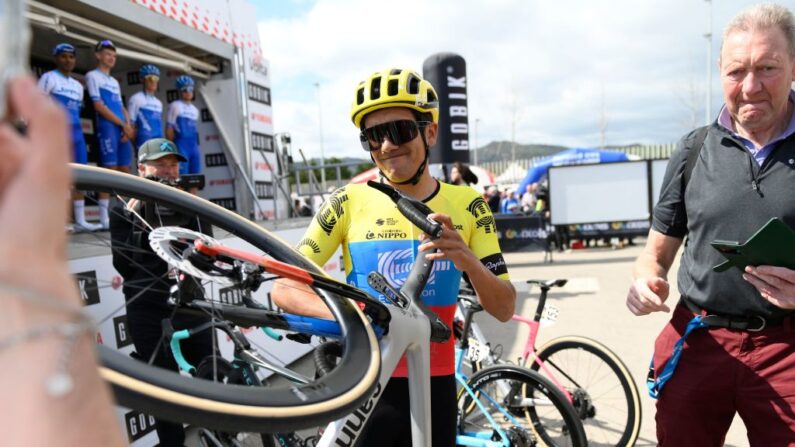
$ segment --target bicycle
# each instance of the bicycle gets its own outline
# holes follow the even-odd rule
[[[539,350],[535,347],[550,288],[565,286],[567,279],[549,280],[528,280],[528,284],[540,287],[539,301],[533,319],[515,315],[511,319],[529,327],[529,331],[522,354],[516,363],[542,373],[564,392],[577,411],[578,417],[582,420],[590,445],[631,446],[636,443],[640,432],[641,411],[639,394],[633,378],[624,364],[609,348],[590,338],[579,336],[564,336],[548,341]],[[492,346],[472,318],[477,309],[471,296],[462,293],[459,297],[459,309],[464,316],[463,325],[457,329],[463,334],[459,338],[474,346],[469,357],[474,371],[486,364],[505,363],[501,360],[502,346]]]
[[[176,223],[200,227],[212,227],[216,235],[239,238],[246,246],[266,254],[268,281],[281,277],[291,277],[309,284],[326,303],[336,319],[336,330],[343,344],[343,355],[336,370],[324,377],[285,387],[254,387],[194,379],[170,370],[154,367],[150,360],[141,362],[104,345],[98,346],[102,377],[110,384],[119,404],[170,420],[236,432],[273,432],[306,428],[347,415],[368,400],[377,384],[380,365],[374,328],[387,325],[388,312],[381,304],[352,287],[328,279],[320,269],[268,232],[232,212],[180,190],[146,179],[99,168],[72,165],[74,187],[79,190],[108,192],[120,205],[135,199],[148,203],[148,221],[139,213],[127,213],[122,206],[113,207],[112,215],[142,229]],[[123,308],[147,293],[154,292],[168,296],[171,286],[180,283],[180,277],[170,278],[168,272],[151,271],[151,266],[136,261],[136,257],[151,252],[147,240],[121,247],[111,242],[112,232],[71,234],[68,250],[77,280],[83,284],[85,296],[102,295],[103,312],[95,317],[98,325],[117,317]],[[231,304],[216,300],[220,289],[218,282],[204,281],[201,285],[209,299],[199,299],[178,304],[174,307],[206,316],[222,311],[225,318],[237,321],[243,327],[258,325],[287,330],[307,320],[289,320],[280,313],[251,307],[242,302]],[[145,281],[123,284],[112,265],[113,255],[123,256],[131,266],[145,273]],[[365,302],[368,318],[350,301],[349,297]],[[226,265],[231,273],[247,276],[238,265]],[[132,292],[130,297],[118,297],[125,286]]]
[[[539,441],[545,446],[588,445],[585,432],[574,409],[570,404],[566,395],[547,379],[535,371],[522,367],[497,364],[476,371],[470,378],[463,371],[463,359],[467,357],[468,339],[462,339],[456,350],[456,369],[455,376],[459,386],[457,399],[459,410],[458,427],[461,434],[457,440],[459,445],[505,445],[498,443],[471,443],[472,438],[483,438],[489,431],[471,432],[469,427],[478,428],[492,427],[495,435],[510,441],[512,446],[536,446]],[[500,425],[497,418],[507,423]],[[493,415],[489,412],[489,408],[493,409]],[[481,310],[480,304],[474,304]],[[477,407],[479,412],[472,411]]]
[[[100,346],[101,374],[111,385],[120,403],[158,416],[220,431],[281,433],[313,427],[333,419],[325,430],[318,445],[349,445],[354,442],[403,352],[407,354],[410,376],[419,379],[410,381],[412,437],[415,446],[429,445],[430,404],[427,400],[430,381],[428,351],[429,341],[449,339],[449,329],[414,299],[419,296],[433,264],[418,255],[413,273],[400,290],[393,290],[377,272],[370,276],[371,285],[384,294],[389,306],[348,285],[330,279],[299,254],[259,227],[227,211],[181,191],[148,180],[89,167],[73,167],[75,187],[82,190],[108,192],[127,201],[131,198],[152,202],[157,226],[188,221],[210,222],[216,235],[224,232],[240,238],[266,255],[255,255],[249,251],[230,249],[203,235],[180,228],[162,232],[153,241],[175,268],[198,279],[211,298],[215,288],[224,287],[246,293],[264,293],[259,286],[278,277],[290,278],[310,286],[326,303],[337,321],[303,317],[252,307],[244,302],[231,304],[208,299],[192,299],[176,303],[176,309],[213,316],[220,315],[242,327],[265,326],[304,334],[308,333],[340,339],[342,355],[338,365],[326,375],[281,387],[258,387],[191,378],[132,359]],[[401,196],[393,190],[391,197],[412,222],[429,235],[438,235],[440,225],[425,218],[429,211],[423,204]],[[134,284],[142,292],[158,286],[165,294],[176,279],[168,280],[167,274],[152,275],[151,284]],[[89,234],[82,237],[92,251],[113,252],[112,243],[95,243],[102,235]],[[150,225],[142,216],[123,214],[137,225]],[[115,280],[96,278],[97,287],[112,288]],[[567,421],[575,434],[579,425],[576,417]],[[354,300],[364,307],[363,312],[345,297]],[[390,324],[402,330],[389,332]],[[142,247],[124,247],[136,251]]]

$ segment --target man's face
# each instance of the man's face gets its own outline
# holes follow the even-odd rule
[[[150,93],[154,93],[157,90],[159,79],[158,77],[153,75],[149,75],[144,78],[144,90]]]
[[[155,176],[166,179],[173,180],[177,179],[179,176],[179,159],[174,155],[168,155],[158,159],[139,163],[138,168],[140,175],[144,177],[151,176]]]
[[[116,62],[116,51],[109,48],[105,48],[95,54],[97,59],[100,66],[110,69],[114,67]]]
[[[738,131],[754,132],[769,130],[785,121],[789,94],[795,74],[795,61],[793,61],[783,32],[776,27],[764,30],[738,31],[729,35],[723,45],[720,60],[720,69],[725,103]]]
[[[56,68],[60,71],[67,74],[71,73],[74,69],[76,63],[76,59],[74,54],[68,53],[61,53],[55,56],[55,60]]]
[[[193,91],[191,90],[184,89],[180,91],[181,100],[189,102],[193,99]]]
[[[425,157],[425,150],[422,139],[418,133],[417,137],[406,143],[397,146],[387,138],[382,141],[380,149],[371,152],[373,159],[380,170],[393,182],[400,182],[405,181],[413,177]],[[402,108],[388,108],[378,110],[367,115],[364,121],[365,128],[369,128],[377,125],[399,120],[417,120],[410,109]],[[434,123],[426,126],[424,130],[429,147],[435,143],[438,126]]]

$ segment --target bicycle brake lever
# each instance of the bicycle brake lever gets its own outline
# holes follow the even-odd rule
[[[370,287],[384,295],[386,299],[387,299],[395,305],[404,309],[408,307],[408,302],[400,293],[400,292],[389,285],[385,277],[380,272],[373,271],[368,275],[367,280]]]

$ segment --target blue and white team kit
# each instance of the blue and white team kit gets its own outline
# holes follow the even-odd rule
[[[39,80],[38,84],[40,89],[51,96],[64,106],[68,114],[70,125],[74,156],[74,163],[87,164],[87,149],[80,121],[80,112],[82,105],[84,94],[84,89],[80,82],[73,78],[65,75],[56,69],[43,74]]]
[[[199,148],[199,144],[197,128],[199,113],[198,109],[191,103],[180,100],[175,100],[170,104],[168,112],[167,127],[174,129],[174,142],[180,151],[188,160],[188,163],[180,163],[180,174],[197,174],[201,172],[201,154]]]
[[[136,128],[136,147],[140,147],[145,142],[150,139],[157,138],[163,138],[163,128],[162,115],[163,107],[162,103],[156,96],[149,94],[144,91],[139,91],[131,96],[128,101],[128,112],[129,118]]]
[[[129,167],[132,161],[132,146],[130,142],[121,143],[122,133],[122,128],[97,113],[96,120],[97,127],[96,132],[99,145],[100,165],[108,167]],[[86,74],[86,83],[89,95],[92,101],[102,103],[123,122],[125,121],[120,87],[118,81],[111,76],[95,68]]]

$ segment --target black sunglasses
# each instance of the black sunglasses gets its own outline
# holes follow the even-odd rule
[[[397,120],[373,126],[369,128],[363,129],[360,135],[360,140],[363,148],[367,151],[374,151],[380,149],[385,138],[394,144],[399,145],[407,143],[416,138],[420,130],[430,123],[424,121],[420,122],[412,120]]]

